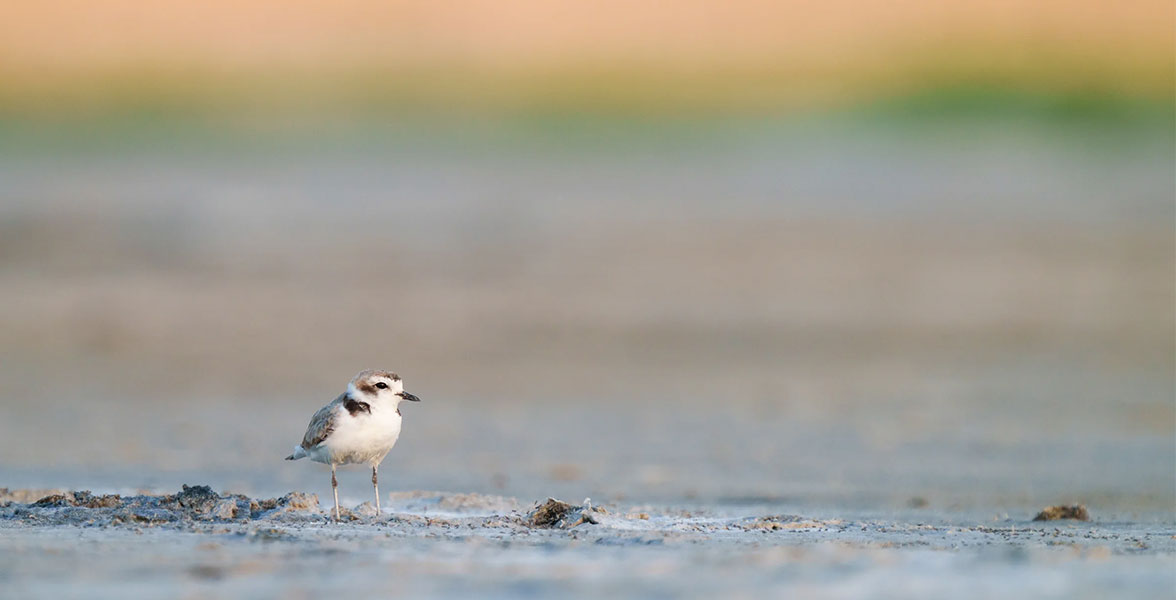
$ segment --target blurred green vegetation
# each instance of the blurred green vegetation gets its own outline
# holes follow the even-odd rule
[[[565,146],[652,138],[669,142],[792,127],[807,119],[871,126],[932,127],[946,123],[998,123],[1017,128],[1096,132],[1171,139],[1176,131],[1176,100],[1170,56],[1150,62],[1107,57],[1100,62],[1046,57],[1027,58],[975,53],[949,55],[923,54],[938,59],[909,58],[878,69],[802,71],[771,67],[661,70],[566,65],[554,70],[475,70],[449,67],[239,71],[125,69],[64,77],[0,76],[0,149],[82,147],[89,145],[227,142],[268,147],[312,137],[322,140],[396,136],[418,140],[424,137],[540,142],[556,140]]]

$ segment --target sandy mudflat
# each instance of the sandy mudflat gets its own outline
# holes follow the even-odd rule
[[[1176,586],[1176,485],[1171,144],[1167,137],[1105,150],[1007,132],[898,142],[884,131],[847,132],[837,128],[776,130],[680,152],[648,145],[617,152],[463,151],[420,149],[414,141],[274,153],[215,147],[179,152],[82,150],[62,157],[0,156],[0,488],[0,552],[0,598],[369,597],[569,597],[1040,598],[1169,597]],[[347,522],[329,522],[329,473],[323,465],[283,461],[313,415],[361,368],[393,368],[423,402],[405,407],[402,437],[379,471],[387,515],[371,514],[369,473],[347,468],[338,475]],[[550,496],[604,508],[573,528],[540,528],[526,516]],[[1085,504],[1091,521],[1031,521],[1046,505]],[[181,493],[181,485],[208,484],[212,490]]]
[[[1176,526],[1099,520],[1032,522],[1029,516],[982,523],[961,521],[945,511],[925,511],[921,516],[819,518],[789,514],[742,514],[736,511],[624,505],[574,506],[559,518],[537,519],[534,512],[539,503],[492,495],[421,492],[389,493],[385,515],[376,517],[370,503],[348,508],[343,523],[333,523],[314,495],[291,494],[270,500],[223,494],[194,485],[175,494],[122,496],[6,489],[0,500],[0,575],[15,598],[109,598],[229,596],[318,597],[329,593],[492,597],[558,593],[571,596],[644,595],[751,597],[789,593],[828,598],[929,596],[975,598],[998,596],[1080,598],[1117,597],[1160,598],[1176,585]]]

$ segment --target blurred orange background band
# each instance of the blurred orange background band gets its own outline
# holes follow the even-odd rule
[[[819,101],[921,87],[938,79],[982,80],[1033,89],[1084,89],[1168,99],[1172,97],[1174,7],[1172,2],[1147,0],[1128,3],[1059,0],[971,2],[837,0],[830,2],[772,2],[759,0],[656,2],[645,1],[543,2],[532,0],[441,2],[211,0],[206,2],[58,1],[10,4],[0,22],[0,104],[29,108],[72,91],[86,97],[108,93],[112,84],[132,96],[144,93],[144,79],[160,83],[180,97],[202,98],[201,86],[229,92],[236,86],[258,87],[258,81],[235,82],[233,78],[263,74],[276,82],[315,81],[291,94],[311,96],[373,86],[374,73],[397,73],[406,88],[425,90],[425,101],[452,99],[489,105],[527,103],[522,97],[584,95],[586,87],[618,89],[618,104],[641,104],[641,80],[651,74],[681,102],[757,108],[755,100],[772,105],[814,97]],[[708,99],[706,90],[674,89],[709,86],[718,82],[725,97]],[[468,99],[471,88],[485,90],[481,97]],[[806,85],[789,85],[787,78],[803,78]]]

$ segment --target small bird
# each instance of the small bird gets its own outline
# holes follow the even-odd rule
[[[401,427],[400,401],[420,402],[419,398],[403,390],[401,378],[393,372],[380,370],[364,370],[357,374],[348,385],[346,391],[314,414],[301,442],[285,460],[297,460],[305,457],[330,466],[335,508],[335,520],[340,519],[336,472],[337,465],[365,463],[371,466],[376,509],[380,515],[380,496],[378,488],[378,466],[397,441]]]

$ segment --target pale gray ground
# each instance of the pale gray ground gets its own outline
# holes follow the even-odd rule
[[[522,595],[596,596],[755,597],[792,593],[828,598],[936,596],[962,598],[1014,597],[1099,598],[1108,596],[1154,598],[1170,594],[1176,579],[1171,556],[1176,552],[1176,527],[1110,522],[1030,522],[1014,518],[981,525],[925,515],[929,518],[860,517],[829,519],[715,509],[671,510],[642,506],[581,507],[563,521],[546,528],[536,526],[527,513],[536,506],[497,496],[421,492],[392,494],[388,515],[376,517],[370,503],[361,506],[340,525],[302,498],[284,499],[261,506],[244,497],[162,504],[158,498],[129,497],[92,507],[7,502],[0,510],[0,550],[6,558],[0,569],[8,593],[24,598],[151,598],[164,589],[177,596],[227,595],[306,598],[354,594],[507,597]],[[592,514],[591,522],[576,523],[583,514]]]
[[[330,589],[444,596],[649,596],[762,597],[788,590],[807,597],[1158,597],[1176,585],[1176,467],[1173,312],[1176,270],[1171,139],[1166,134],[1094,143],[987,130],[947,138],[896,136],[894,131],[765,130],[714,140],[683,138],[621,148],[472,147],[356,141],[245,149],[215,141],[168,149],[2,147],[0,169],[0,487],[167,494],[193,483],[264,499],[299,491],[330,498],[329,473],[321,464],[283,462],[314,412],[362,368],[394,368],[423,403],[404,407],[404,434],[380,470],[391,517],[330,525],[322,512],[246,521],[87,526],[73,508],[0,509],[0,579],[21,597],[322,596]],[[600,524],[553,531],[524,528],[510,519],[549,495],[577,502],[588,496],[611,512]],[[1046,504],[1087,504],[1093,523],[1029,523]],[[371,499],[367,472],[340,471],[341,499],[352,508]],[[788,514],[776,530],[755,523]]]

